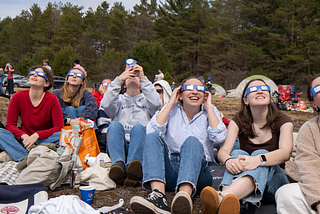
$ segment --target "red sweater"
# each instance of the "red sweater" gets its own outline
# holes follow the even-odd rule
[[[100,104],[100,103],[104,95],[103,93],[102,95],[98,92],[100,91],[94,91],[90,92],[92,93],[96,101],[98,108],[99,110]]]
[[[9,131],[19,140],[23,134],[28,134],[29,136],[36,132],[39,136],[39,140],[47,138],[56,132],[60,131],[64,124],[62,112],[60,104],[57,97],[50,92],[46,92],[40,104],[36,107],[33,106],[29,97],[29,90],[23,90],[15,93],[12,97],[8,108],[6,128]],[[18,116],[21,118],[21,123],[22,131],[17,126]]]

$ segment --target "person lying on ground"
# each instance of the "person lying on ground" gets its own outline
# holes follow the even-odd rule
[[[284,170],[279,166],[289,159],[292,150],[293,142],[293,125],[289,117],[281,113],[271,102],[270,88],[263,80],[255,79],[248,82],[243,92],[240,110],[231,121],[228,127],[228,134],[218,153],[218,159],[226,168],[218,193],[211,187],[206,187],[201,193],[200,197],[204,207],[203,214],[216,213],[219,207],[219,214],[238,214],[240,210],[239,199],[245,203],[249,203],[260,206],[262,202],[271,203],[275,203],[274,196],[277,189],[283,185],[288,183]],[[240,150],[233,150],[237,136],[239,136],[240,146]]]
[[[106,140],[107,144],[107,152],[109,155],[112,162],[112,166],[109,172],[109,177],[119,185],[136,186],[141,179],[142,175],[142,168],[141,164],[142,160],[143,145],[146,133],[145,127],[151,118],[161,105],[161,100],[153,85],[144,74],[143,69],[140,65],[136,64],[132,68],[128,68],[120,75],[116,77],[108,87],[108,89],[101,102],[100,108],[103,108],[105,112],[112,120],[108,127]],[[122,83],[125,83],[126,91],[124,94],[119,94]]]
[[[210,163],[214,163],[213,150],[214,144],[220,143],[225,139],[227,132],[226,128],[220,117],[220,113],[217,109],[211,102],[211,94],[205,90],[205,87],[199,78],[195,77],[190,77],[183,81],[182,85],[174,90],[168,103],[157,116],[155,114],[147,126],[147,134],[143,151],[143,187],[152,190],[147,199],[135,195],[130,202],[131,209],[137,214],[141,213],[192,213],[193,205],[191,197],[200,192],[204,187],[212,185],[213,178],[211,174]],[[171,210],[167,204],[167,199],[165,195],[165,191],[174,191],[177,193],[174,198],[171,205]]]
[[[287,163],[286,166],[286,171],[290,177],[299,182],[285,185],[278,189],[276,193],[277,213],[282,214],[295,214],[306,213],[315,214],[320,213],[320,194],[319,196],[320,189],[318,184],[320,180],[319,164],[320,160],[320,118],[319,114],[320,110],[320,75],[318,75],[313,78],[308,87],[307,95],[310,102],[317,115],[302,125],[300,129],[295,143],[296,147],[296,155],[294,159],[290,159],[291,164],[288,166],[296,165],[296,167],[287,171]]]
[[[96,118],[98,109],[96,102],[93,96],[86,88],[86,73],[81,66],[75,66],[68,72],[64,86],[60,89],[54,90],[52,93],[58,97],[62,109],[64,120],[64,125],[80,125],[80,118],[93,120]]]
[[[28,155],[30,149],[33,145],[45,143],[52,143],[59,144],[60,131],[63,126],[63,118],[61,108],[57,97],[48,91],[48,90],[52,88],[53,82],[53,77],[51,71],[41,66],[35,66],[30,68],[28,78],[31,89],[17,92],[13,95],[9,104],[7,116],[6,129],[0,128],[0,149],[6,151],[14,161],[19,161],[19,159]],[[19,116],[21,120],[21,130],[18,126],[18,120]]]

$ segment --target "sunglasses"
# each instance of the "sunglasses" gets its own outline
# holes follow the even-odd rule
[[[37,75],[42,77],[46,79],[47,82],[48,80],[46,73],[39,71],[31,71],[30,70],[29,75],[33,75],[37,74]]]
[[[310,89],[310,94],[311,100],[313,100],[313,96],[318,93],[320,92],[320,85],[318,85]]]
[[[199,91],[205,92],[205,87],[202,85],[183,85],[181,89],[181,91],[189,90],[193,91],[191,90],[197,89],[195,90]]]
[[[84,75],[81,73],[72,72],[68,72],[68,74],[66,75],[70,76],[74,76],[79,77],[83,79],[84,79]]]
[[[163,93],[163,89],[156,89],[156,92],[160,94],[161,93]]]
[[[111,84],[109,83],[101,83],[102,86],[109,86]]]
[[[270,87],[266,85],[261,85],[259,86],[255,86],[247,88],[243,97],[245,98],[247,95],[247,94],[258,91],[260,89],[262,91],[270,91]]]

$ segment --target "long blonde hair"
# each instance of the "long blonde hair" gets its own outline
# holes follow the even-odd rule
[[[79,69],[76,70],[80,70],[84,77],[83,83],[80,86],[78,90],[78,93],[75,94],[75,96],[71,96],[71,92],[69,88],[69,85],[68,80],[69,76],[67,75],[64,85],[61,90],[61,97],[64,102],[69,103],[70,103],[72,107],[77,108],[80,106],[80,102],[83,94],[86,88],[86,77],[84,73],[84,72]],[[76,69],[77,68],[72,68],[70,71],[74,69]]]

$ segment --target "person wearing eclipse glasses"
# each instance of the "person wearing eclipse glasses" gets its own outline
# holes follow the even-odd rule
[[[297,138],[295,142],[295,147],[296,151],[294,159],[290,159],[289,164],[286,163],[286,174],[298,183],[292,183],[285,185],[278,189],[276,195],[277,209],[277,213],[282,214],[287,214],[306,213],[313,214],[320,213],[320,198],[319,191],[320,193],[319,183],[320,175],[319,171],[320,153],[320,118],[319,114],[320,110],[319,108],[320,104],[320,75],[316,75],[311,81],[308,87],[307,95],[310,102],[317,115],[302,125],[299,130]],[[287,171],[287,166],[291,167]]]
[[[15,161],[19,161],[19,159],[28,155],[31,146],[44,143],[53,143],[57,144],[59,141],[60,131],[63,126],[63,120],[62,111],[57,97],[48,91],[48,90],[52,88],[53,82],[53,77],[51,71],[41,66],[35,66],[30,68],[28,78],[30,89],[16,92],[12,97],[8,107],[6,129],[0,129],[0,149],[6,151],[11,158]],[[17,125],[19,116],[21,120],[21,130]]]
[[[173,91],[169,102],[164,106],[159,114],[153,116],[147,126],[147,134],[143,151],[143,187],[152,190],[147,199],[135,195],[130,202],[131,209],[136,213],[192,213],[193,205],[191,197],[200,192],[204,187],[212,185],[213,178],[211,174],[210,163],[214,163],[213,151],[215,143],[220,143],[225,139],[227,132],[226,128],[220,117],[220,113],[215,106],[211,105],[211,94],[205,90],[205,87],[199,78],[195,77],[190,77],[183,81],[181,85]],[[167,199],[165,195],[165,191],[174,191],[177,193],[174,198],[170,209],[167,204]]]
[[[271,102],[270,88],[262,79],[256,79],[248,82],[242,94],[241,108],[231,121],[228,127],[228,134],[218,153],[218,159],[226,168],[223,178],[219,187],[218,192],[211,187],[206,187],[199,196],[204,207],[203,214],[214,213],[225,214],[235,214],[240,212],[240,205],[239,200],[247,204],[250,209],[254,209],[262,203],[275,203],[274,195],[277,189],[283,185],[288,183],[284,170],[278,165],[283,165],[290,157],[293,145],[293,125],[291,119],[286,115],[281,113]],[[237,136],[239,136],[240,146],[239,150],[232,150],[234,146]]]
[[[98,89],[91,92],[93,95],[96,101],[97,105],[98,109],[100,105],[100,103],[104,95],[107,90],[108,86],[111,84],[111,80],[109,79],[104,79],[100,85]]]
[[[155,113],[161,105],[161,101],[159,95],[152,84],[144,74],[143,67],[137,64],[135,60],[130,59],[130,62],[135,62],[126,67],[125,71],[115,78],[108,87],[108,89],[103,98],[100,105],[100,109],[103,109],[107,115],[111,118],[112,122],[109,124],[106,137],[107,147],[106,151],[109,155],[112,163],[109,173],[109,177],[119,185],[133,186],[137,186],[142,177],[142,153],[144,141],[146,133],[146,126],[150,119]],[[127,91],[123,94],[120,95],[121,87],[124,83]]]
[[[58,98],[62,109],[64,120],[65,125],[80,125],[80,118],[93,120],[96,118],[98,109],[96,101],[91,93],[86,88],[86,73],[83,67],[76,65],[68,72],[64,86],[60,89],[54,90],[52,93],[56,95]]]

